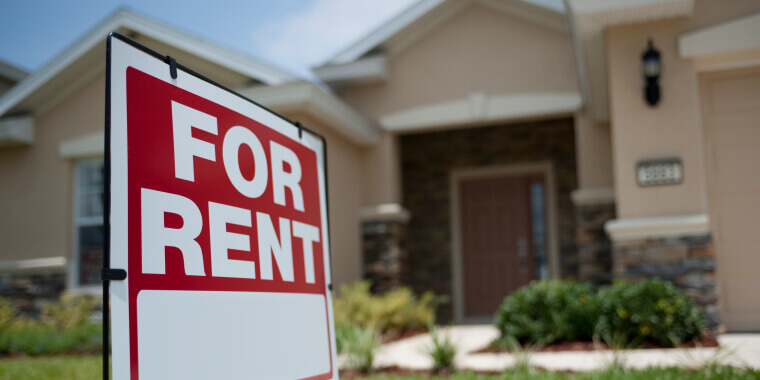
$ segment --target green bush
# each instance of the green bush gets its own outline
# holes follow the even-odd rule
[[[66,329],[61,329],[52,324],[33,320],[17,320],[0,332],[0,353],[9,354],[44,355],[66,353],[90,353],[99,350],[102,344],[102,325],[98,323],[85,323]]]
[[[0,354],[45,355],[67,353],[91,353],[99,350],[102,345],[102,324],[90,322],[89,317],[92,312],[94,302],[91,297],[62,298],[60,301],[43,305],[41,318],[37,319],[32,319],[19,316],[17,311],[9,300],[0,298]]]
[[[631,347],[646,342],[652,342],[664,346],[676,345],[699,338],[705,327],[703,314],[690,297],[670,283],[655,278],[636,282],[618,282],[594,294],[590,285],[569,281],[536,281],[507,297],[496,315],[495,323],[501,333],[501,338],[495,343],[503,347],[507,345],[507,337],[512,336],[520,342],[545,345],[561,341],[591,341],[594,334],[606,342],[615,342],[616,346]]]
[[[686,295],[671,283],[656,279],[649,279],[636,282],[620,282],[600,291],[597,297],[601,306],[595,329],[596,333],[604,339],[617,335],[629,343],[655,342],[665,346],[675,345],[699,338],[705,327],[703,314],[690,297]]]
[[[2,331],[8,327],[16,317],[18,313],[17,309],[10,300],[4,298],[0,298],[0,331]]]
[[[521,343],[531,343],[545,345],[560,341],[590,340],[592,337],[597,308],[592,287],[588,284],[584,284],[570,281],[552,280],[535,281],[506,297],[495,317],[495,323],[501,334],[501,338],[496,343],[503,347],[508,346],[507,337],[513,337]]]
[[[59,328],[64,329],[72,328],[83,324],[91,317],[95,302],[93,297],[89,296],[63,296],[56,302],[49,303],[42,305],[41,310],[43,319],[49,321]]]
[[[435,296],[431,293],[426,293],[417,298],[409,288],[403,288],[380,295],[371,295],[369,282],[364,281],[348,286],[341,286],[341,297],[334,299],[334,314],[336,324],[348,326],[358,326],[364,328],[373,328],[384,333],[398,333],[408,330],[421,330],[434,322],[435,314]]]

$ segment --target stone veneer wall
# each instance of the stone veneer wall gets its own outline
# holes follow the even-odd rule
[[[57,300],[65,289],[66,274],[58,272],[50,272],[32,273],[20,271],[0,274],[0,297],[8,298],[24,313],[33,315],[37,313],[42,303]]]
[[[588,281],[597,286],[611,283],[613,278],[612,271],[612,244],[604,228],[605,222],[615,218],[615,203],[576,205],[577,247],[577,258],[578,266],[577,279],[581,281]]]
[[[362,223],[363,251],[363,278],[373,283],[371,290],[375,293],[382,293],[403,286],[407,277],[408,268],[406,251],[402,249],[407,229],[406,221],[400,220],[366,220]]]
[[[628,241],[614,243],[614,249],[613,272],[616,278],[634,280],[651,277],[655,277],[672,282],[695,299],[696,303],[702,307],[707,317],[708,326],[712,329],[716,328],[720,322],[716,284],[716,263],[711,235],[701,235]]]
[[[439,319],[448,320],[453,316],[452,294],[451,241],[449,200],[449,176],[452,169],[458,169],[531,163],[550,161],[554,169],[558,213],[559,239],[559,250],[563,276],[575,276],[578,267],[575,258],[575,211],[569,193],[576,188],[575,142],[572,119],[553,120],[405,135],[400,138],[402,165],[402,186],[403,206],[412,213],[408,228],[408,253],[409,273],[407,282],[417,292],[431,291],[449,297],[450,302],[439,307]]]

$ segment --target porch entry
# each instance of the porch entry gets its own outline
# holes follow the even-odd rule
[[[458,186],[461,268],[454,268],[461,271],[461,313],[464,320],[491,319],[506,296],[534,279],[548,277],[547,254],[547,193],[544,173],[523,173],[459,179]]]

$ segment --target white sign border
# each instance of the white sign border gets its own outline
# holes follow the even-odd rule
[[[176,80],[171,77],[169,65],[158,58],[149,54],[126,42],[127,38],[115,33],[108,35],[108,65],[106,73],[110,91],[106,94],[110,112],[106,127],[110,136],[110,162],[105,163],[110,166],[110,213],[109,217],[110,243],[109,252],[111,268],[128,269],[128,198],[126,73],[128,67],[132,67],[163,81],[195,94],[204,94],[204,98],[216,103],[256,121],[288,137],[316,153],[320,199],[326,301],[328,310],[328,322],[333,378],[338,380],[338,367],[336,350],[331,285],[331,264],[329,235],[324,142],[309,131],[300,135],[297,127],[240,95],[199,78],[178,68]],[[111,324],[112,378],[116,380],[131,380],[128,286],[129,276],[124,281],[111,281],[109,291]]]

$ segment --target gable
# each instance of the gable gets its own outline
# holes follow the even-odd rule
[[[568,34],[535,23],[480,4],[475,2],[457,14],[426,33],[401,51],[389,56],[387,66],[389,76],[385,83],[351,86],[341,89],[344,99],[358,109],[376,119],[383,115],[412,107],[464,98],[474,93],[483,93],[487,95],[551,93],[577,93],[577,86],[570,39]]]

